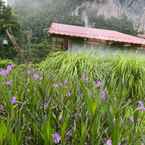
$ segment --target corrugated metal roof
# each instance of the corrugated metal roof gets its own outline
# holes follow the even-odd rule
[[[78,26],[62,24],[58,23],[52,23],[52,24],[49,29],[49,33],[52,34],[67,36],[74,37],[86,38],[100,40],[113,41],[127,43],[133,44],[144,45],[145,47],[145,39],[130,35],[122,33],[116,31],[101,29],[90,28]]]

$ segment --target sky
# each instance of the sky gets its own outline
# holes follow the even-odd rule
[[[15,0],[6,0],[4,1],[8,1],[6,2],[10,5],[13,5],[15,2]]]

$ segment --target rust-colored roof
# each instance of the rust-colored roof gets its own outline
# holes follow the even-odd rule
[[[116,31],[101,29],[91,28],[78,26],[62,24],[58,23],[52,23],[49,29],[49,33],[52,34],[60,35],[64,36],[75,37],[86,38],[100,40],[113,41],[127,43],[133,44],[144,45],[145,47],[145,39],[130,35],[122,33]]]

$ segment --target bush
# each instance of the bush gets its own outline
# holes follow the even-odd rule
[[[26,47],[22,55],[23,55],[24,58],[22,58],[28,62],[29,61],[30,61],[34,63],[37,63],[41,61],[48,56],[49,53],[52,52],[56,51],[58,50],[53,50],[52,47],[51,43],[53,43],[49,40],[43,40],[38,42],[34,42],[30,44],[28,44],[30,45]]]
[[[11,47],[7,46],[9,47],[1,47],[0,52],[0,58],[5,59],[10,58],[8,59],[12,59],[16,57],[17,55],[17,53],[15,49]]]

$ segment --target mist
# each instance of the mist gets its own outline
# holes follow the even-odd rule
[[[93,26],[93,22],[90,21],[94,19],[99,16],[103,16],[106,18],[111,18],[112,16],[118,18],[122,16],[122,15],[126,15],[133,23],[136,28],[140,30],[145,30],[145,11],[144,13],[145,5],[145,1],[143,0],[138,0],[134,1],[130,0],[70,0],[42,0],[44,1],[36,0],[8,0],[9,4],[16,8],[18,14],[23,15],[23,14],[27,15],[26,17],[38,15],[44,15],[48,17],[47,14],[51,15],[51,16],[55,17],[52,21],[58,17],[57,19],[61,19],[67,15],[71,15],[79,17],[81,17],[82,23],[86,26]]]
[[[8,5],[8,1],[7,0],[3,0],[5,3],[5,5]]]

